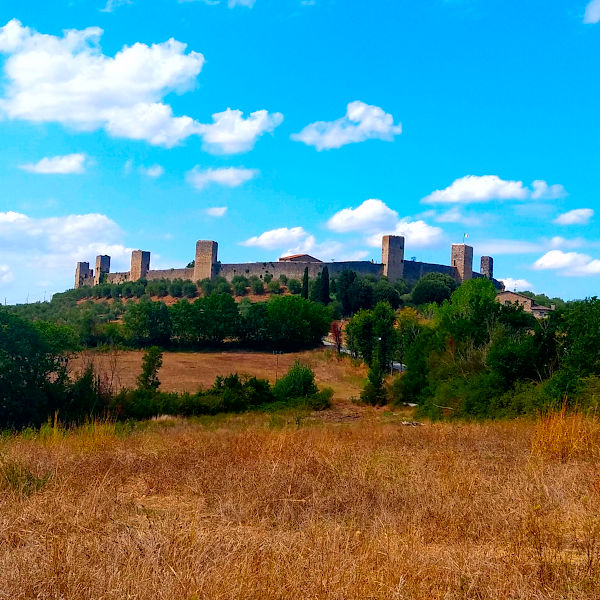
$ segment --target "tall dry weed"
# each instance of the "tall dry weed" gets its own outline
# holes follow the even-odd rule
[[[532,441],[532,453],[543,458],[566,461],[577,458],[596,458],[600,456],[600,420],[596,414],[587,415],[580,411],[569,411],[565,401],[560,411],[551,411],[538,417]]]

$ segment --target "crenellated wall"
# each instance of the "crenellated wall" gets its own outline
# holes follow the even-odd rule
[[[459,283],[475,277],[489,277],[500,290],[501,284],[493,279],[493,259],[489,257],[482,257],[482,274],[472,271],[473,248],[464,244],[452,244],[451,266],[404,260],[404,238],[400,236],[384,236],[382,240],[382,263],[366,261],[320,262],[272,261],[245,263],[223,264],[218,261],[218,243],[213,241],[197,241],[194,267],[160,270],[150,270],[150,252],[138,250],[132,252],[131,267],[130,272],[110,273],[110,257],[102,255],[96,258],[96,278],[88,263],[83,262],[77,263],[75,287],[94,285],[102,280],[116,284],[142,279],[151,280],[170,280],[179,279],[197,281],[207,278],[213,279],[219,276],[231,281],[236,275],[248,277],[256,276],[262,279],[268,274],[276,279],[283,274],[288,278],[302,279],[306,267],[310,278],[315,278],[327,266],[330,276],[338,275],[345,270],[351,270],[361,275],[386,276],[392,281],[402,278],[410,285],[414,284],[424,275],[435,272],[448,274]]]

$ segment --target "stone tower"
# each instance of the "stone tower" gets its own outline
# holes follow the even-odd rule
[[[482,256],[480,265],[480,273],[484,276],[489,279],[493,279],[494,271],[494,262],[492,257],[488,256]]]
[[[150,264],[150,252],[140,250],[132,251],[130,277],[130,281],[137,281],[140,279],[145,278],[149,270]]]
[[[388,277],[389,281],[394,281],[403,277],[404,273],[404,248],[405,240],[403,236],[385,235],[382,239],[382,253],[383,275]]]
[[[110,263],[111,259],[110,256],[104,255],[100,255],[96,257],[96,263],[94,279],[94,285],[100,284],[102,280],[102,275],[110,273]]]
[[[76,268],[75,278],[75,282],[74,287],[77,288],[81,287],[85,285],[91,285],[93,277],[93,271],[89,267],[89,262],[78,262]]]
[[[218,243],[214,241],[207,241],[199,240],[196,245],[195,265],[194,270],[194,281],[202,280],[207,278],[212,280],[216,277],[216,273],[218,250]]]
[[[457,269],[458,275],[461,282],[472,279],[473,247],[463,244],[452,244],[451,261],[451,265]]]

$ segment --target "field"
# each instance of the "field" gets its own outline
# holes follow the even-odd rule
[[[68,433],[55,426],[0,439],[0,598],[107,599],[382,599],[591,599],[600,597],[600,466],[598,422],[557,415],[546,420],[479,424],[425,424],[419,427],[402,426],[402,416],[385,410],[362,409],[355,421],[333,422],[326,416],[302,413],[254,414],[189,421],[162,419],[130,429],[123,425],[96,423]]]
[[[216,376],[229,374],[233,372],[244,373],[267,379],[274,383],[277,377],[281,377],[297,359],[310,365],[315,373],[317,384],[321,387],[331,387],[334,391],[336,400],[340,401],[359,396],[366,377],[366,367],[353,365],[348,356],[337,360],[333,351],[324,349],[297,353],[277,354],[253,352],[186,352],[163,353],[163,366],[158,374],[163,391],[196,392],[199,387],[207,388],[212,386]],[[116,389],[123,387],[135,388],[136,384],[136,377],[140,373],[143,351],[114,351],[107,353],[87,352],[72,361],[72,371],[79,371],[86,365],[91,363],[104,379],[111,382]]]

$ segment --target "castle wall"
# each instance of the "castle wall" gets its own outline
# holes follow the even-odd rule
[[[429,273],[441,273],[449,275],[459,283],[460,283],[460,278],[456,267],[435,264],[412,261],[404,261],[404,280],[410,285],[415,284],[420,278]]]
[[[123,272],[121,273],[110,273],[106,274],[105,279],[105,283],[120,284],[130,281],[130,272]]]
[[[190,280],[194,280],[194,268],[182,268],[180,269],[154,270],[148,271],[146,278],[148,281],[164,279],[171,280],[177,279]]]
[[[237,275],[248,277],[256,276],[263,279],[266,274],[271,274],[276,279],[281,275],[300,280],[303,276],[305,267],[308,267],[309,278],[315,278],[327,265],[330,276],[338,274],[347,269],[352,270],[363,275],[381,276],[383,271],[383,265],[366,261],[350,261],[346,262],[320,263],[270,262],[226,264],[216,265],[215,274],[231,281]]]
[[[130,276],[131,281],[138,281],[139,279],[146,278],[150,265],[150,252],[138,250],[132,252]]]

